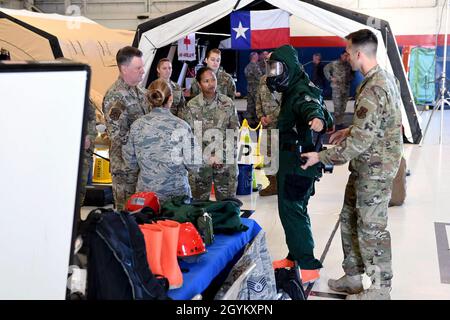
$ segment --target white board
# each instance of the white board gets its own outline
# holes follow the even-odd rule
[[[65,297],[75,211],[79,209],[76,200],[79,165],[86,94],[90,75],[89,67],[82,65],[60,64],[53,64],[13,66],[0,64],[0,253],[0,299],[64,299]]]

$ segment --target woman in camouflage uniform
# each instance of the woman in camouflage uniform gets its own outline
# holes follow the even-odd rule
[[[185,100],[181,86],[177,83],[171,80],[172,70],[172,63],[168,58],[164,58],[158,61],[157,69],[158,77],[167,81],[171,88],[173,97],[173,101],[172,105],[170,109],[172,113],[180,118],[182,117],[182,113],[185,105]]]
[[[203,133],[203,149],[205,153],[203,156],[204,162],[198,174],[194,174],[190,179],[194,199],[208,200],[210,195],[211,187],[213,181],[215,194],[217,200],[235,196],[237,187],[237,173],[236,152],[235,143],[229,145],[225,143],[226,136],[228,129],[232,129],[235,135],[239,127],[239,122],[236,109],[233,100],[217,91],[217,80],[215,72],[210,67],[203,67],[197,73],[196,78],[202,91],[199,95],[189,101],[186,108],[185,119],[192,128],[196,128],[195,133],[198,140],[202,139],[201,133]],[[208,136],[214,136],[215,141],[219,148],[223,147],[222,152],[216,153],[217,149],[214,149],[208,152],[211,148]]]

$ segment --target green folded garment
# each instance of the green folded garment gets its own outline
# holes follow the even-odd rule
[[[241,231],[245,231],[249,228],[243,224],[240,217],[240,205],[235,201],[230,200],[216,201],[190,201],[189,197],[185,196],[178,196],[169,199],[162,204],[161,209],[161,216],[181,223],[186,222],[192,222],[198,229],[197,219],[206,212],[211,216],[213,224],[214,233],[232,233]]]

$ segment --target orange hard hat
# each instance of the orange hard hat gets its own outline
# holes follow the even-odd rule
[[[140,192],[133,194],[128,200],[126,204],[126,210],[130,212],[133,212],[145,208],[143,207],[148,207],[152,209],[156,215],[157,213],[158,215],[160,208],[160,203],[156,193],[152,192]]]
[[[181,224],[180,223],[179,238],[178,243],[177,256],[181,258],[193,256],[205,253],[206,249],[205,245],[199,233],[195,227],[191,222],[186,222]]]

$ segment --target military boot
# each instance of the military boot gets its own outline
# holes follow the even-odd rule
[[[362,276],[360,275],[351,276],[347,275],[345,275],[337,280],[333,279],[329,279],[328,284],[329,288],[333,290],[334,291],[341,292],[345,292],[351,294],[355,294],[359,293],[363,291]]]
[[[269,196],[276,195],[277,193],[277,183],[276,176],[272,175],[267,176],[267,177],[269,180],[269,186],[259,192],[259,195],[262,196]]]
[[[378,289],[372,288],[372,287],[357,294],[355,294],[347,295],[346,300],[391,300],[390,292],[391,288],[389,287],[382,287]]]

